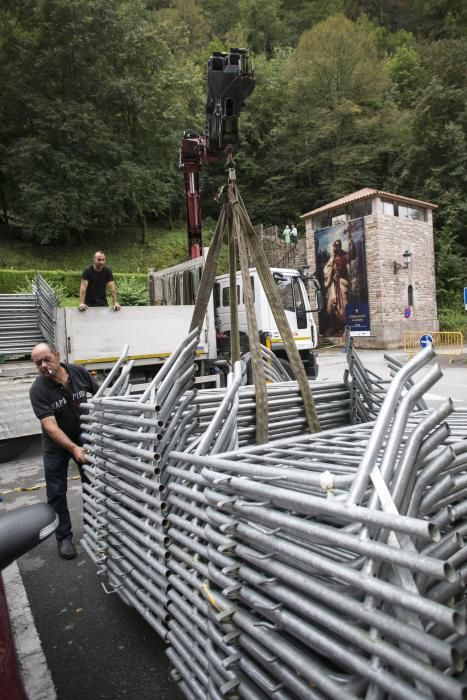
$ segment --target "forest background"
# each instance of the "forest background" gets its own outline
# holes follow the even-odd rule
[[[436,203],[435,238],[438,300],[445,327],[465,324],[461,291],[467,284],[467,4],[462,0],[237,0],[17,0],[3,0],[0,14],[0,268],[63,267],[80,270],[98,240],[112,249],[113,270],[129,272],[175,263],[186,257],[183,183],[178,167],[178,151],[183,130],[190,127],[203,132],[206,63],[212,51],[245,45],[253,54],[257,85],[240,120],[242,142],[237,161],[238,182],[253,223],[282,224],[360,187],[373,187]],[[222,163],[202,171],[203,212],[208,238],[218,209],[211,196],[225,180]]]

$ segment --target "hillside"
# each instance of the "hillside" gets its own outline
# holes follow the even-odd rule
[[[118,228],[115,232],[96,232],[88,234],[84,244],[67,247],[64,243],[54,243],[40,246],[37,242],[9,236],[4,229],[0,237],[0,268],[23,270],[33,269],[48,270],[71,270],[80,271],[91,262],[94,252],[98,249],[103,249],[107,256],[108,265],[116,272],[128,273],[145,272],[150,268],[161,269],[181,262],[187,258],[187,235],[183,223],[171,230],[162,228],[148,227],[146,242],[141,244],[141,232],[139,226],[127,226]],[[207,228],[204,233],[204,240],[207,244],[212,236],[212,228]]]

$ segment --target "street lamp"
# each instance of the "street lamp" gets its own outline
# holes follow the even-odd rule
[[[404,263],[401,264],[396,261],[395,260],[393,264],[394,270],[394,274],[396,274],[401,270],[405,270],[409,268],[410,259],[412,254],[412,253],[407,250],[406,249],[402,256],[404,259]]]

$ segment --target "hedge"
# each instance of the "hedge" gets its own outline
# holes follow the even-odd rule
[[[34,278],[35,270],[22,270],[0,269],[0,294],[14,293],[20,289],[24,289]],[[43,271],[39,270],[44,279],[52,285],[56,284],[64,287],[70,297],[78,297],[81,277],[81,272],[72,271],[50,270]],[[147,286],[147,275],[143,273],[114,273],[114,277],[118,288],[118,280],[135,279],[142,282]]]

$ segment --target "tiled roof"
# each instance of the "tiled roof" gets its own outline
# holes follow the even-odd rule
[[[372,198],[378,196],[402,203],[414,205],[432,209],[438,208],[435,204],[412,198],[406,197],[383,191],[370,188],[364,188],[333,201],[316,209],[301,215],[300,218],[302,219],[317,215],[327,211],[339,208],[348,204]]]

